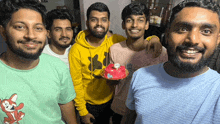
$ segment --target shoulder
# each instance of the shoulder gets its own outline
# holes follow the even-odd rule
[[[80,44],[76,43],[74,43],[69,49],[69,54],[77,53],[75,52],[79,50],[77,49],[81,49],[82,46]]]
[[[124,41],[117,43],[113,44],[110,48],[111,50],[115,49],[119,49],[126,46],[126,41]]]
[[[50,50],[49,45],[48,43],[47,46],[46,44],[43,50],[43,53],[46,53]]]
[[[213,79],[214,78],[218,79],[219,80],[220,80],[219,76],[220,78],[220,74],[216,71],[210,68],[209,67],[209,72],[208,70],[206,74],[207,78],[208,78],[208,77]]]
[[[160,73],[160,69],[164,68],[163,67],[163,63],[160,63],[160,64],[148,66],[147,67],[143,67],[137,70],[135,73],[136,76],[146,77],[149,78],[148,76],[153,75],[158,75],[156,74]]]
[[[114,43],[118,43],[127,39],[123,36],[118,34],[113,34],[112,36],[108,38],[110,40]]]
[[[45,65],[48,65],[45,67],[57,68],[59,69],[59,67],[62,71],[63,68],[67,68],[68,69],[67,65],[61,60],[59,58],[52,56],[51,56],[47,54],[42,53],[40,57],[40,62]]]

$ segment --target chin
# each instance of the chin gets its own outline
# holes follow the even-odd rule
[[[131,39],[136,40],[140,39],[142,37],[138,36],[133,36],[135,37],[131,37]]]

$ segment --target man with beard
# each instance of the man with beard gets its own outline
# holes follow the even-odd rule
[[[109,18],[110,20],[110,13],[108,7],[102,3],[98,2],[93,4],[88,8],[87,13],[87,19],[86,23],[88,30],[81,31],[76,38],[76,42],[72,47],[69,54],[70,71],[74,85],[77,96],[75,100],[77,109],[81,118],[81,122],[88,124],[94,123],[95,124],[109,124],[109,119],[112,113],[110,107],[112,100],[114,90],[114,86],[108,83],[106,83],[106,79],[102,78],[101,75],[102,70],[109,64],[109,56],[108,58],[109,48],[114,44],[126,40],[123,36],[115,34],[111,35],[111,33],[107,34],[109,27],[110,23]]]
[[[74,99],[76,95],[74,89],[68,67],[59,59],[45,54],[41,54],[46,42],[45,16],[46,8],[36,0],[4,0],[0,2],[0,32],[4,40],[7,44],[7,51],[0,55],[0,102],[1,109],[0,112],[0,123],[11,123],[9,124],[18,123],[41,124],[45,123],[52,124],[65,124],[61,119],[61,115],[68,124],[76,124],[76,117],[74,112],[75,108],[72,100]]]
[[[168,62],[146,68],[141,68],[133,74],[132,80],[126,104],[129,109],[127,117],[130,118],[135,111],[137,113],[136,124],[146,124],[150,123],[155,124],[220,124],[220,103],[219,99],[220,95],[220,75],[215,71],[209,68],[207,65],[215,50],[220,41],[219,27],[220,8],[216,3],[203,0],[199,0],[191,3],[189,0],[185,0],[173,8],[166,34],[166,39],[168,55]],[[123,123],[129,124],[129,118],[126,123],[123,119]]]
[[[43,51],[43,53],[45,53],[55,57],[60,58],[69,68],[69,64],[68,57],[69,51],[71,47],[71,44],[73,36],[72,24],[73,22],[73,17],[67,9],[54,9],[47,13],[47,22],[48,38],[50,39],[49,44],[46,45]]]

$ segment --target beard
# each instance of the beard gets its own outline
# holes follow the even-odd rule
[[[108,31],[108,29],[105,31],[105,28],[101,26],[97,26],[93,28],[96,28],[101,27],[105,32],[99,33],[94,30],[89,26],[88,27],[90,28],[88,28],[92,35],[93,36],[100,39],[104,38]]]
[[[205,58],[203,55],[202,57],[196,64],[192,64],[187,62],[182,62],[177,55],[176,52],[172,51],[172,49],[168,44],[167,50],[168,56],[168,60],[176,67],[180,69],[184,72],[192,73],[197,72],[203,68],[208,65],[214,54],[216,50],[216,48],[213,52],[208,58]],[[204,55],[206,49],[195,46],[190,46],[191,49],[192,47],[200,52]],[[188,49],[189,46],[183,46],[181,45],[176,48],[177,51],[180,51],[184,49]]]
[[[71,42],[67,44],[60,44],[58,41],[54,40],[55,41],[50,41],[54,43],[54,45],[64,49],[68,48],[71,44]],[[61,40],[63,40],[65,38],[72,41],[69,37],[63,37],[58,40],[62,42]]]
[[[32,54],[33,53],[28,53],[24,51],[23,50],[18,48],[14,48],[12,44],[11,43],[7,37],[6,43],[8,46],[8,47],[12,52],[20,57],[24,58],[28,60],[37,60],[41,54],[43,50],[44,47],[40,48],[37,52],[38,53]],[[20,40],[17,42],[21,43],[28,42],[30,41],[26,41]],[[40,43],[40,41],[34,41],[32,42],[39,43]],[[45,47],[45,44],[44,45]]]

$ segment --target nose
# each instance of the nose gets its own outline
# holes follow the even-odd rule
[[[137,25],[138,25],[136,20],[134,20],[132,24],[132,27],[137,27]]]
[[[64,37],[68,36],[67,35],[65,30],[62,30],[61,36],[62,35]]]
[[[32,40],[32,39],[36,39],[36,35],[34,29],[28,29],[26,33],[25,38]]]
[[[199,29],[194,29],[190,31],[189,30],[188,35],[186,41],[187,42],[189,42],[193,44],[198,44],[200,40],[200,38],[199,33],[200,35]]]
[[[98,20],[97,23],[98,26],[101,26],[102,24],[102,20]]]

